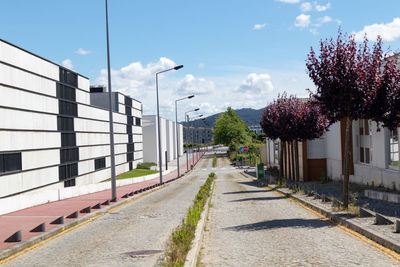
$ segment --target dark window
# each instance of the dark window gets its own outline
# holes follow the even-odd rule
[[[71,180],[64,181],[64,187],[71,187],[76,185],[76,181],[75,180],[77,179],[69,179]]]
[[[130,125],[126,125],[127,127],[127,132],[128,134],[132,134],[132,126]]]
[[[68,102],[61,100],[59,100],[59,114],[64,115],[77,116],[77,104],[75,103]]]
[[[57,83],[57,98],[62,99],[73,101],[76,101],[76,93],[75,88]]]
[[[128,143],[133,143],[133,136],[134,135],[130,134],[128,136]]]
[[[59,166],[59,180],[61,181],[70,178],[78,176],[78,163],[72,163],[74,164],[70,164]]]
[[[90,88],[90,92],[93,93],[101,93],[106,91],[105,88],[106,87],[100,86],[91,86]]]
[[[74,73],[66,69],[62,68],[60,68],[60,82],[70,85],[74,87],[77,87],[77,83],[78,77],[77,79],[77,74]]]
[[[11,153],[9,154],[0,154],[0,173],[14,172],[22,169],[22,166],[21,153]]]
[[[134,150],[134,143],[130,143],[132,144],[127,144],[127,152],[133,152]]]
[[[61,149],[60,152],[61,163],[71,162],[78,161],[79,161],[79,149],[77,148],[73,148],[71,149]]]
[[[131,116],[127,116],[127,124],[129,125],[133,125],[133,117]]]
[[[127,159],[128,163],[129,161],[133,161],[134,160],[134,156],[133,152],[129,152],[128,154],[127,152]]]
[[[106,167],[106,160],[104,156],[103,158],[101,158],[95,159],[95,170],[102,169]]]
[[[72,147],[76,146],[76,134],[74,133],[62,133],[61,136],[61,146],[64,147]]]
[[[74,120],[73,118],[63,117],[58,116],[58,131],[74,131]]]
[[[129,169],[130,171],[133,170],[133,163],[131,162],[129,162]]]
[[[137,126],[141,126],[141,118],[135,118],[136,122],[135,125]]]
[[[125,106],[125,114],[128,115],[132,115],[132,108],[128,106]]]
[[[128,106],[132,107],[132,99],[129,97],[125,96],[125,105]]]

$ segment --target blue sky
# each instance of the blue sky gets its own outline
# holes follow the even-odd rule
[[[176,72],[170,72],[160,79],[161,110],[163,117],[174,118],[174,100],[194,92],[197,96],[191,100],[180,102],[180,110],[185,111],[199,106],[202,114],[207,115],[224,110],[228,106],[239,108],[247,107],[262,108],[281,92],[285,91],[301,96],[307,95],[305,88],[314,88],[305,71],[305,60],[311,46],[316,47],[320,39],[336,35],[339,24],[345,32],[361,35],[365,31],[372,40],[378,34],[382,34],[386,48],[390,46],[393,52],[400,49],[400,0],[375,1],[371,0],[337,0],[325,1],[285,0],[241,1],[235,0],[171,1],[154,1],[109,0],[109,8],[111,47],[111,64],[113,71],[113,89],[122,91],[143,102],[145,114],[155,114],[154,72],[182,63],[184,68]],[[106,83],[105,75],[106,57],[104,14],[104,0],[73,0],[65,1],[43,0],[1,0],[0,38],[6,40],[53,61],[65,65],[90,78],[92,84]]]

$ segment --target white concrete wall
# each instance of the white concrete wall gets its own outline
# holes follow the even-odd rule
[[[158,149],[157,120],[155,115],[145,115],[142,120],[143,132],[143,158],[144,162],[151,162],[158,163]]]
[[[166,122],[166,137],[167,153],[168,161],[170,161],[174,159],[174,149],[175,151],[174,144],[174,133],[173,135],[174,130],[173,128],[174,124],[172,121],[168,120]]]
[[[323,137],[312,140],[307,140],[307,158],[310,159],[321,159],[326,158],[326,139],[324,135]]]

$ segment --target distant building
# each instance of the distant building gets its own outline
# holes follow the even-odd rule
[[[261,126],[259,125],[251,125],[247,127],[249,128],[249,130],[254,133],[257,134],[261,134],[263,132]]]
[[[189,126],[191,127],[184,126],[183,131],[183,137],[184,143],[190,143],[205,144],[209,144],[213,142],[213,132],[212,134],[213,129],[211,128],[199,127],[195,127]]]

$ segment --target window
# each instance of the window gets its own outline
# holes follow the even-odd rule
[[[75,103],[68,102],[61,100],[59,100],[59,114],[64,115],[77,116],[77,104]]]
[[[60,68],[60,82],[67,84],[74,87],[77,87],[77,83],[78,77],[77,79],[77,74],[74,73],[69,70],[62,68]]]
[[[74,122],[73,118],[64,117],[58,116],[58,131],[74,131]]]
[[[61,181],[70,178],[78,176],[78,163],[72,163],[74,164],[70,164],[59,166],[59,180]]]
[[[19,171],[22,170],[22,166],[21,153],[11,153],[7,154],[0,154],[0,174],[11,172]]]
[[[132,107],[132,99],[129,97],[125,96],[125,105],[128,106]]]
[[[62,133],[61,136],[61,146],[64,147],[72,147],[76,146],[76,137],[75,133]]]
[[[95,170],[102,169],[106,167],[106,160],[104,156],[103,158],[101,158],[95,159]]]
[[[371,148],[370,144],[371,140],[371,131],[369,123],[369,121],[365,119],[361,119],[360,121],[359,119],[359,162],[369,164],[371,160]]]
[[[129,125],[133,125],[133,117],[131,116],[127,116],[127,124]]]
[[[133,152],[129,152],[128,154],[127,152],[127,159],[128,163],[129,161],[133,161],[134,160],[134,156]]]
[[[57,83],[57,89],[56,94],[57,92],[57,98],[62,99],[73,101],[76,101],[76,95],[75,88]]]
[[[141,118],[135,118],[136,122],[135,125],[137,126],[141,126]]]
[[[390,159],[389,164],[391,166],[398,167],[399,165],[399,146],[398,133],[397,128],[396,130],[390,131],[389,146]]]
[[[129,106],[125,106],[125,114],[128,115],[132,115],[132,108]]]
[[[132,134],[132,126],[130,125],[126,125],[127,131],[128,134]]]
[[[75,180],[77,179],[69,179],[71,180],[64,181],[64,187],[71,187],[76,185],[76,181]]]
[[[79,159],[79,149],[77,148],[73,148],[71,149],[61,149],[60,152],[61,163],[71,162],[78,161]]]
[[[134,151],[134,143],[130,143],[132,144],[127,144],[127,152],[131,152]]]
[[[133,143],[133,136],[134,135],[130,134],[128,136],[128,143]]]

